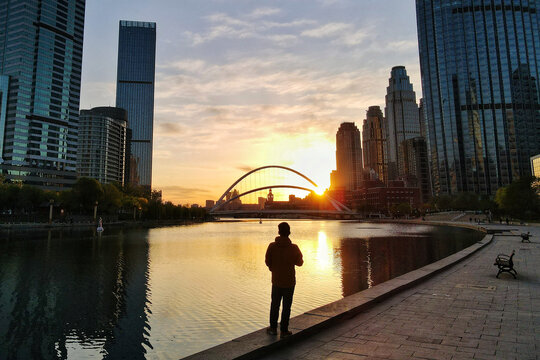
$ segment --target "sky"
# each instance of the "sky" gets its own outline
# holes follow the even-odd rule
[[[119,20],[153,21],[157,23],[156,73],[152,188],[162,190],[164,200],[179,204],[203,204],[208,199],[217,200],[230,185],[248,170],[267,165],[278,165],[290,167],[306,175],[324,189],[330,185],[330,172],[335,169],[335,134],[341,122],[355,122],[360,131],[368,106],[378,105],[383,109],[391,68],[397,65],[405,65],[419,100],[421,89],[414,0],[87,0],[86,7],[81,98],[81,109],[115,105],[115,95]]]

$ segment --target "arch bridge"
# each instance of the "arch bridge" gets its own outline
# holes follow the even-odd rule
[[[315,215],[339,215],[343,214],[352,215],[352,211],[342,203],[325,194],[319,196],[315,195],[320,190],[317,184],[308,177],[300,172],[288,167],[277,165],[267,165],[249,171],[239,178],[224,192],[210,211],[214,215],[248,215],[258,214],[279,215],[292,214]],[[289,203],[283,201],[279,202],[274,200],[272,190],[290,189],[294,192],[307,192],[311,200],[299,199],[292,204],[289,197]],[[243,204],[241,200],[266,190],[268,190],[268,194],[263,204],[260,196],[256,204]],[[280,176],[275,176],[276,172],[280,172]],[[270,176],[267,175],[270,170]]]

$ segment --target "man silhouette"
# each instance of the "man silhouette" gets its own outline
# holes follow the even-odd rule
[[[270,326],[266,332],[271,335],[277,335],[277,323],[281,299],[283,299],[283,306],[280,325],[280,334],[282,338],[292,334],[288,329],[291,308],[296,281],[295,276],[295,266],[302,266],[303,262],[302,254],[297,245],[293,244],[289,238],[290,233],[290,227],[288,223],[283,222],[278,225],[278,230],[279,236],[275,238],[274,242],[270,243],[266,251],[265,262],[272,274],[272,287],[270,317]]]

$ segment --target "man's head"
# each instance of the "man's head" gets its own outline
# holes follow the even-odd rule
[[[280,236],[284,236],[286,237],[290,235],[290,227],[288,223],[287,222],[283,222],[278,225],[278,232]]]

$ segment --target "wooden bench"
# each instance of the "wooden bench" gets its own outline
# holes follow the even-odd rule
[[[530,232],[526,232],[528,233],[521,233],[522,242],[526,242],[530,243]]]
[[[515,249],[510,256],[503,254],[499,254],[496,259],[494,265],[497,266],[499,270],[496,276],[498,278],[499,275],[503,272],[507,272],[511,274],[515,279],[517,274],[517,273],[515,269],[514,268],[513,257],[515,253]]]

